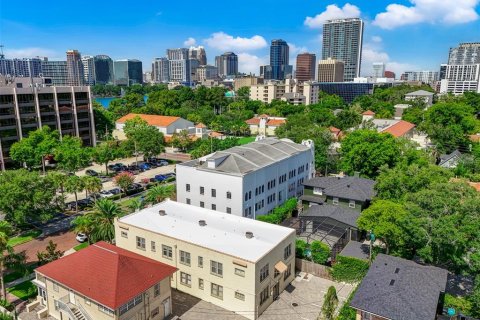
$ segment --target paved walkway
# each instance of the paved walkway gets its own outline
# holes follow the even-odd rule
[[[23,244],[14,247],[15,252],[25,251],[27,258],[27,263],[33,262],[37,262],[37,252],[41,251],[45,251],[46,247],[51,239],[57,245],[57,250],[65,251],[79,244],[75,238],[76,236],[74,232],[70,231],[64,231],[56,234],[44,237],[42,236]]]

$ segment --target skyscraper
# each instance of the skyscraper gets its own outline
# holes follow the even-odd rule
[[[38,77],[42,73],[41,68],[41,58],[28,58],[16,59],[18,58],[10,59],[5,59],[3,56],[0,60],[0,74],[5,75],[9,75],[19,77]]]
[[[302,53],[297,55],[296,64],[296,79],[299,81],[309,81],[315,79],[315,75],[316,55],[314,54],[306,53]]]
[[[83,66],[80,53],[76,50],[69,50],[66,52],[67,60],[67,85],[72,86],[80,86],[84,84],[84,77]]]
[[[271,79],[282,80],[286,79],[287,75],[292,73],[292,68],[289,64],[289,47],[286,41],[280,39],[276,39],[271,41],[270,54],[270,63],[272,70]]]
[[[83,56],[81,59],[83,67],[84,81],[85,84],[91,86],[95,84],[95,70],[94,57],[92,56],[86,55],[88,56]]]
[[[114,80],[113,77],[114,70],[113,69],[113,60],[109,56],[105,55],[98,55],[94,57],[95,80],[95,84],[112,84]]]
[[[193,59],[198,60],[200,66],[201,65],[207,65],[207,59],[206,52],[203,46],[201,46],[195,47],[193,46],[189,48],[189,59]]]
[[[318,74],[317,78],[319,82],[343,82],[344,76],[344,63],[341,61],[329,58],[324,60],[319,61],[318,68]]]
[[[218,70],[218,73],[220,77],[224,77],[238,74],[238,57],[235,53],[231,52],[225,52],[224,54],[215,57],[215,64]]]
[[[188,84],[191,84],[192,76],[191,78],[192,73],[189,56],[189,49],[183,48],[176,49],[167,49],[167,57],[169,61],[169,81],[180,82]]]
[[[153,62],[152,63],[152,80],[157,83],[164,83],[169,82],[169,62],[167,58],[163,57],[161,58],[155,58]]]
[[[68,81],[67,62],[65,61],[49,61],[46,57],[41,63],[42,69],[42,73],[44,77],[52,78],[52,86],[66,86]]]
[[[385,64],[382,62],[374,62],[373,65],[373,77],[376,78],[383,78],[385,74]]]
[[[353,81],[354,78],[360,76],[363,37],[364,23],[360,18],[350,18],[348,19],[344,19],[328,20],[323,27],[323,35],[322,58],[323,60],[330,58],[340,60],[345,63],[344,81]]]
[[[114,61],[114,85],[122,85],[129,86],[133,84],[141,84],[143,81],[143,77],[142,62],[138,60],[134,59],[125,59],[121,60]]]
[[[460,43],[458,47],[450,48],[448,64],[451,65],[463,65],[476,64],[480,64],[480,42],[475,43]]]

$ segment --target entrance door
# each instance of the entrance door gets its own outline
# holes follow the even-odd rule
[[[75,304],[75,295],[73,291],[69,291],[69,299],[70,303]]]
[[[162,302],[164,310],[164,318],[168,317],[170,314],[171,313],[170,308],[170,298],[168,298]]]
[[[42,305],[46,305],[46,293],[45,289],[39,287],[38,290],[39,290],[39,294],[41,297],[41,303]]]
[[[278,297],[280,292],[279,291],[279,283],[277,283],[273,288],[273,300],[276,300]]]

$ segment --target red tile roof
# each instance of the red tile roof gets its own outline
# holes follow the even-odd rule
[[[260,119],[255,117],[250,119],[249,119],[245,121],[247,124],[252,125],[258,125],[260,123]]]
[[[279,126],[286,123],[287,122],[283,119],[270,119],[269,121],[268,119],[267,126]]]
[[[370,110],[368,110],[364,112],[363,111],[362,115],[372,115],[372,116],[376,114],[372,111]]]
[[[104,242],[99,242],[86,248],[36,269],[37,272],[103,305],[115,310],[139,294],[173,274],[177,270],[176,268]]]
[[[401,137],[408,133],[409,131],[415,127],[415,125],[409,122],[402,120],[400,120],[400,121],[382,131],[382,132],[386,132],[391,134],[395,137]]]
[[[150,125],[160,127],[166,127],[170,125],[179,119],[180,119],[180,117],[168,116],[152,115],[142,114],[137,114],[131,113],[124,116],[117,120],[118,123],[124,123],[128,120],[134,119],[134,118],[138,116],[139,117],[145,121]]]
[[[207,128],[205,124],[201,123],[199,123],[194,127],[199,128]]]
[[[216,138],[225,136],[226,135],[219,132],[213,131],[211,131],[208,135],[211,137]]]
[[[340,133],[341,130],[335,127],[331,126],[330,125],[329,130],[331,133],[336,133],[336,134]]]

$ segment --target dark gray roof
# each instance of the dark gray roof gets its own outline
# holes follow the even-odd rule
[[[371,200],[374,195],[374,188],[375,181],[373,180],[363,178],[348,176],[342,177],[316,177],[304,182],[305,186],[317,187],[321,188],[326,195],[341,198],[362,201]]]
[[[451,159],[460,157],[462,155],[458,150],[454,150],[452,153],[448,154],[444,154],[440,156],[440,159],[439,166],[441,166]]]
[[[369,259],[369,255],[370,249],[368,244],[355,241],[350,241],[344,248],[340,253],[339,255],[347,257],[351,257],[363,260],[367,260]]]
[[[300,198],[300,200],[305,201],[317,203],[323,203],[325,202],[321,197],[309,195],[302,195]]]
[[[379,254],[371,266],[367,274],[358,288],[350,304],[351,307],[390,319],[395,320],[433,320],[436,316],[436,311],[440,294],[445,291],[447,281],[448,271],[440,268],[429,266],[424,266],[409,260],[382,254]]]
[[[327,217],[332,219],[343,223],[353,227],[357,227],[357,221],[360,213],[356,211],[342,206],[326,204],[320,204],[316,205],[313,205],[301,214],[302,217]]]

